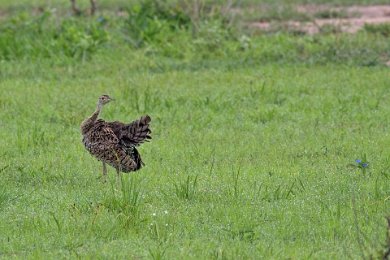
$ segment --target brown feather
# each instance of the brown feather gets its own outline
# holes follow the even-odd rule
[[[83,143],[86,149],[95,157],[99,160],[112,166],[120,171],[127,172],[136,171],[140,169],[144,164],[138,151],[135,147],[151,139],[151,132],[149,124],[151,119],[148,115],[143,116],[139,119],[127,124],[122,123],[117,121],[113,122],[106,122],[102,119],[96,120],[100,112],[99,108],[92,116],[84,121],[81,126],[81,131],[83,135]]]

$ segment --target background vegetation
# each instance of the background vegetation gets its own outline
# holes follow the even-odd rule
[[[0,175],[0,256],[7,258],[47,258],[68,257],[236,259],[273,258],[381,258],[389,247],[386,237],[390,200],[389,71],[385,64],[390,58],[389,25],[369,26],[353,35],[330,30],[310,36],[283,28],[269,32],[255,31],[247,26],[255,16],[245,16],[247,9],[260,3],[254,1],[228,2],[201,2],[199,13],[186,1],[100,1],[97,16],[71,16],[68,1],[49,2],[37,1],[0,1]],[[153,141],[140,147],[147,166],[139,172],[123,176],[121,184],[115,178],[115,171],[110,169],[110,183],[101,182],[101,165],[83,149],[79,129],[79,123],[93,112],[97,99],[100,94],[109,94],[117,100],[105,107],[102,117],[107,120],[131,121],[143,114],[151,114],[153,125]],[[266,19],[274,21],[286,17],[311,20],[285,8],[284,13],[268,11]],[[353,1],[310,1],[343,5]],[[79,1],[80,9],[87,10],[89,1]],[[264,1],[271,10],[277,7]],[[308,3],[296,0],[294,4]]]

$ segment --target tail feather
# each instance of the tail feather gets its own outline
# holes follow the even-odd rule
[[[152,138],[150,134],[151,134],[151,131],[149,127],[149,122],[150,124],[151,120],[150,116],[146,115],[147,116],[143,116],[138,120],[136,120],[127,125],[124,126],[121,133],[123,141],[132,145],[137,146],[143,143],[143,142],[147,142]]]
[[[136,167],[135,170],[138,170],[142,168],[145,164],[144,164],[138,151],[136,148],[133,148],[133,158],[136,163]]]

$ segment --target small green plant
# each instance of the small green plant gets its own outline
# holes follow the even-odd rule
[[[164,259],[165,254],[167,249],[161,241],[158,245],[152,248],[149,248],[148,251],[150,255],[153,260],[160,260]]]
[[[331,24],[326,24],[320,27],[319,28],[320,33],[325,34],[335,34],[340,33],[342,32],[340,26]]]
[[[161,243],[165,242],[168,240],[169,234],[169,224],[167,223],[163,223],[160,221],[156,219],[150,224],[150,226],[149,227],[152,238]]]
[[[181,199],[183,199],[190,200],[194,198],[197,190],[197,185],[198,175],[194,176],[196,177],[191,177],[189,174],[184,181],[179,181],[178,183],[174,183],[175,191],[176,196]]]
[[[364,30],[370,33],[377,34],[379,34],[385,37],[389,37],[390,35],[390,25],[389,23],[375,24],[367,24],[367,22],[364,26]]]
[[[276,201],[280,200],[291,199],[300,194],[305,192],[305,186],[303,182],[300,178],[296,178],[291,184],[287,183],[279,184],[274,187],[273,185],[266,185],[262,183],[254,185],[255,198],[258,198],[263,201]]]
[[[366,174],[367,170],[369,166],[369,164],[366,157],[366,154],[363,154],[365,155],[361,158],[363,159],[356,159],[355,161],[356,165],[355,166],[359,169],[361,170],[362,174]]]
[[[199,28],[196,37],[193,42],[195,51],[200,56],[204,58],[210,57],[210,55],[225,56],[225,52],[227,48],[230,41],[236,41],[231,30],[225,27],[223,21],[218,19],[214,19],[210,20],[206,20],[199,24]],[[247,42],[249,40],[244,40]]]
[[[341,18],[348,18],[350,15],[344,10],[327,9],[318,12],[314,14],[314,17],[324,19]]]
[[[132,176],[128,178],[121,176],[120,185],[120,191],[116,191],[115,184],[112,184],[111,188],[111,192],[106,198],[105,202],[103,203],[107,208],[120,214],[126,220],[126,224],[135,220],[139,219],[141,211],[143,205],[142,194],[142,185],[140,181],[136,177]]]

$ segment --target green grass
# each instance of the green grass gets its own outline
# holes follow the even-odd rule
[[[20,77],[1,81],[2,126],[1,137],[2,156],[1,168],[8,166],[2,172],[1,219],[1,253],[5,256],[25,257],[88,256],[144,257],[163,249],[165,256],[199,258],[219,256],[251,258],[255,256],[273,257],[357,257],[362,253],[358,241],[364,245],[364,255],[379,250],[385,234],[385,217],[389,212],[389,135],[388,72],[386,68],[359,68],[340,66],[299,67],[270,65],[247,69],[228,70],[174,71],[161,73],[120,71],[101,70],[95,75],[95,66],[88,64],[84,75],[64,72],[56,78]],[[104,119],[128,121],[146,112],[153,117],[154,140],[140,149],[147,165],[141,172],[124,176],[125,186],[105,184],[100,181],[101,165],[84,150],[80,141],[79,124],[92,110],[100,93],[110,93],[118,101],[107,106],[103,114]],[[347,166],[365,154],[370,162],[369,171],[364,175],[357,169]],[[115,183],[115,171],[110,169],[111,181]],[[189,197],[183,190],[189,186]]]
[[[177,37],[168,44],[158,37],[138,49],[120,39],[121,21],[110,24],[105,30],[109,37],[84,59],[78,55],[65,55],[59,45],[50,46],[52,55],[43,55],[39,44],[60,39],[50,37],[56,28],[48,27],[44,38],[34,39],[28,30],[18,36],[35,46],[30,52],[21,47],[21,52],[0,61],[0,258],[126,258],[171,259],[347,258],[380,257],[386,240],[386,216],[390,215],[390,137],[389,133],[390,107],[389,71],[380,60],[390,52],[385,35],[367,31],[354,35],[325,35],[298,37],[285,33],[248,36],[249,47],[243,48],[239,37],[227,37],[225,31],[201,32],[195,44],[184,31],[173,32]],[[139,147],[147,167],[138,172],[123,175],[122,183],[117,182],[115,169],[109,168],[109,181],[103,184],[101,177],[101,163],[90,156],[81,143],[80,122],[93,112],[100,94],[108,94],[117,100],[104,107],[102,119],[130,121],[144,114],[152,116],[153,141]],[[356,159],[368,160],[369,167],[363,170],[353,165]],[[79,20],[74,27],[82,33],[89,21]],[[220,37],[221,48],[213,49],[215,45],[213,34]]]

